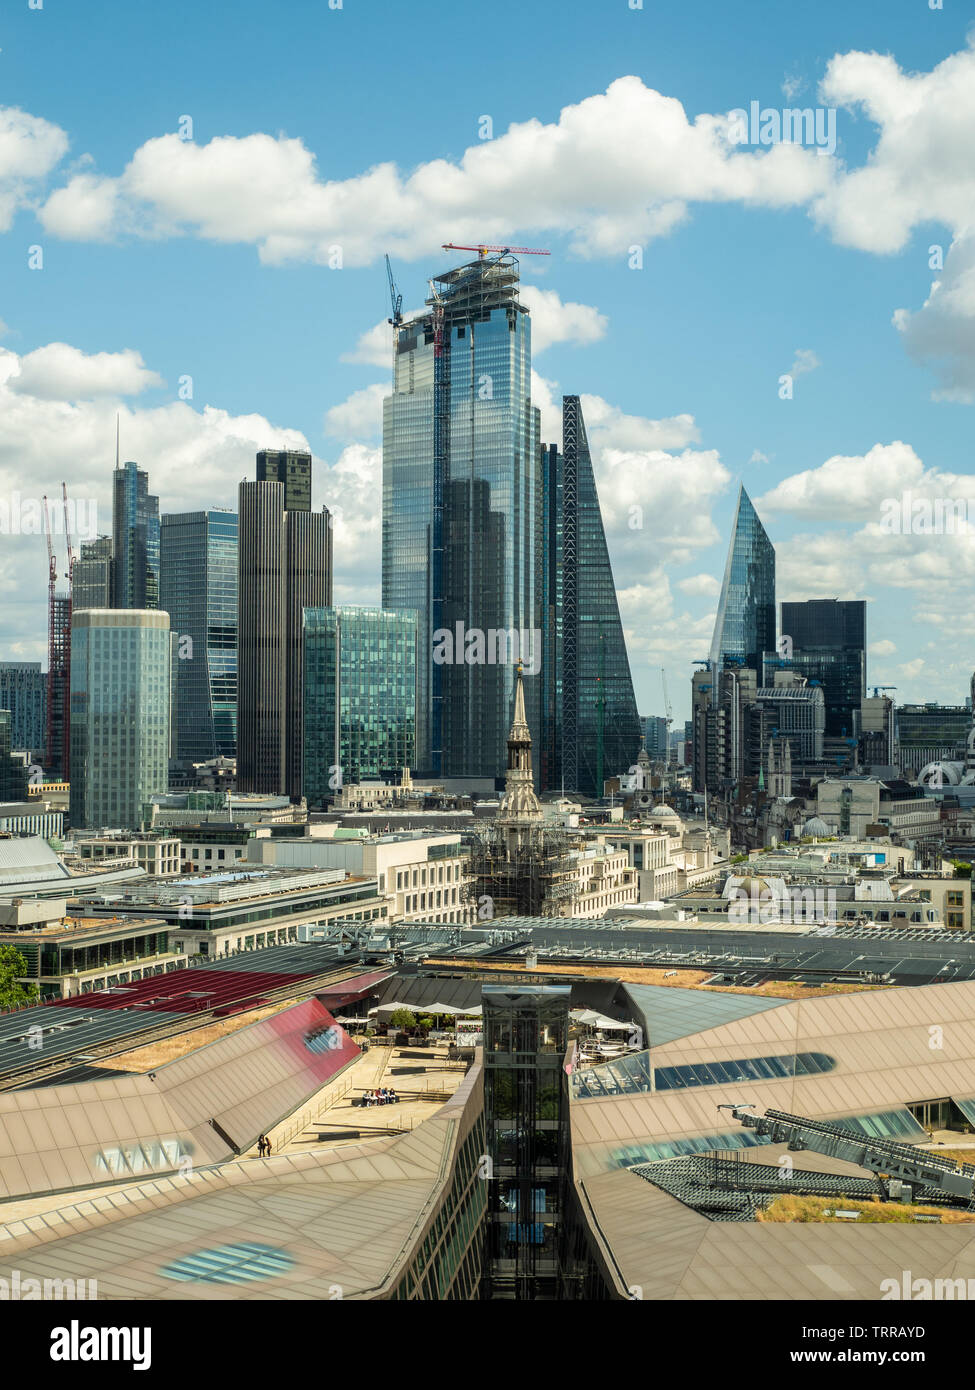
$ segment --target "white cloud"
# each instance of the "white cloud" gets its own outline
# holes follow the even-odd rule
[[[870,520],[879,518],[881,502],[886,498],[899,495],[904,489],[915,489],[924,476],[924,466],[911,446],[898,440],[886,445],[876,444],[863,456],[834,456],[818,467],[788,476],[755,503],[760,515],[780,513],[826,519]]]
[[[343,361],[383,367],[390,371],[392,360],[392,326],[388,319],[383,319],[359,336],[355,349],[341,356]]]
[[[609,320],[594,307],[576,302],[563,302],[557,292],[530,285],[521,285],[518,298],[528,307],[531,317],[532,353],[537,354],[556,343],[569,343],[573,345],[586,345],[601,340],[605,335]]]
[[[933,365],[942,385],[935,394],[937,398],[967,403],[975,402],[975,231],[959,237],[949,249],[940,279],[933,281],[927,301],[913,314],[906,309],[896,309],[892,319],[913,359]]]
[[[679,580],[678,586],[684,593],[695,596],[706,596],[710,597],[717,596],[720,591],[720,583],[714,575],[702,573]]]
[[[750,465],[758,465],[770,462],[769,456],[757,449],[754,449],[747,463]]]
[[[497,138],[469,146],[457,163],[439,157],[405,174],[391,163],[381,163],[347,179],[331,179],[300,139],[256,133],[242,137],[218,136],[204,146],[182,140],[174,133],[153,138],[137,149],[117,179],[85,170],[51,195],[40,214],[47,231],[63,237],[107,239],[125,230],[148,235],[194,234],[212,241],[255,243],[265,263],[299,260],[327,263],[339,247],[346,265],[370,264],[386,250],[406,260],[423,257],[449,233],[452,241],[475,244],[486,238],[500,243],[511,233],[509,208],[517,208],[520,228],[568,235],[577,254],[622,255],[631,245],[668,234],[685,216],[688,202],[740,201],[749,204],[782,207],[804,203],[829,189],[832,162],[796,145],[744,151],[729,140],[726,116],[704,114],[690,121],[680,102],[646,87],[637,76],[623,76],[606,90],[563,109],[556,122],[527,121],[515,124]]]
[[[50,173],[66,152],[69,143],[65,132],[52,123],[16,108],[0,108],[0,232],[9,230],[16,212],[30,201],[38,184]]]
[[[657,420],[640,416],[628,415],[599,396],[582,394],[581,401],[588,434],[592,448],[649,449],[669,449],[682,448],[689,444],[699,442],[700,434],[693,417],[687,414]]]
[[[106,352],[87,354],[68,344],[57,342],[38,348],[17,360],[17,369],[7,376],[7,387],[12,391],[46,400],[69,401],[100,397],[137,395],[149,388],[164,385],[162,377],[145,367],[141,354],[131,349],[113,353]],[[15,354],[1,354],[9,360]]]
[[[877,657],[884,657],[894,654],[897,650],[896,644],[888,639],[882,639],[869,644],[868,651],[869,655]]]
[[[360,440],[378,437],[382,430],[382,405],[384,397],[390,394],[390,387],[385,384],[377,383],[353,392],[345,401],[327,411],[324,424],[325,434],[347,440]]]
[[[798,377],[813,371],[821,365],[820,361],[814,351],[810,349],[797,349],[793,363],[789,370],[789,374],[794,378]]]

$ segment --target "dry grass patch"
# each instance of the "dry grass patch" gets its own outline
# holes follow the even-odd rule
[[[795,1223],[810,1222],[833,1224],[853,1223],[852,1218],[826,1214],[838,1211],[858,1211],[857,1224],[884,1223],[914,1224],[915,1216],[934,1216],[939,1218],[942,1224],[970,1224],[975,1221],[975,1213],[939,1207],[882,1202],[879,1198],[866,1200],[848,1200],[841,1197],[824,1198],[784,1195],[779,1197],[766,1209],[757,1211],[757,1219],[761,1222]]]

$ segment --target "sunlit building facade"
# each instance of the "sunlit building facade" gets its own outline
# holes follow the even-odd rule
[[[761,674],[763,653],[775,649],[775,550],[743,486],[740,490],[733,531],[720,597],[710,653],[711,670],[715,672],[726,666],[747,667]]]

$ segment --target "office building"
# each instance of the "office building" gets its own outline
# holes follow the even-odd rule
[[[500,776],[505,766],[505,743],[518,661],[537,674],[541,666],[539,596],[542,507],[538,412],[531,402],[530,316],[519,300],[519,268],[515,256],[484,253],[474,262],[433,277],[427,310],[394,328],[394,390],[384,403],[383,466],[383,607],[418,613],[418,767],[437,776]],[[537,680],[532,675],[526,695],[531,712],[538,706]]]
[[[26,801],[28,780],[27,770],[22,760],[12,757],[11,733],[12,729],[12,715],[10,711],[0,708],[0,803],[21,803]]]
[[[72,605],[70,594],[54,596],[51,628],[49,634],[49,648],[46,696],[47,734],[45,741],[44,775],[46,779],[57,781],[67,779],[70,763],[70,715],[69,711]]]
[[[372,607],[307,608],[304,613],[304,699],[303,722],[304,753],[303,790],[310,807],[320,807],[331,801],[344,784],[389,777],[414,764],[416,753],[416,663],[417,617],[414,612],[398,613]]]
[[[963,761],[966,755],[968,739],[972,724],[972,711],[965,706],[946,706],[933,703],[900,705],[896,710],[897,755],[900,768],[905,775],[916,774],[929,763],[941,761]]]
[[[13,749],[29,751],[38,758],[44,755],[46,739],[46,679],[39,662],[24,662],[0,661],[0,710],[9,710],[11,715],[10,737]]]
[[[642,734],[580,398],[566,395],[563,399],[563,446],[560,454],[552,445],[542,450],[544,535],[542,600],[543,656],[540,725],[541,789],[561,788],[581,795],[602,796],[605,779],[635,765]],[[661,757],[666,757],[666,723]]]
[[[287,480],[243,481],[239,489],[237,786],[239,791],[289,795],[294,801],[302,796],[303,609],[328,607],[331,603],[332,573],[330,520],[327,508],[313,514],[293,470],[290,494]],[[286,497],[303,504],[300,509],[287,509]]]
[[[652,760],[666,761],[669,756],[668,722],[664,716],[642,716],[641,722],[645,747],[649,756]]]
[[[311,481],[312,459],[310,453],[299,451],[281,451],[263,450],[258,452],[256,462],[256,477],[258,482],[277,481],[284,485],[284,501],[285,511],[311,511]]]
[[[710,654],[712,672],[730,665],[751,668],[761,677],[763,653],[775,649],[775,551],[743,485],[740,489],[732,536],[719,601]]]
[[[233,757],[236,751],[238,549],[237,514],[222,508],[198,512],[164,515],[161,522],[160,565],[160,608],[169,613],[176,649],[174,664],[173,756],[180,761],[201,762],[220,757]]]
[[[113,607],[123,609],[153,609],[158,607],[160,530],[158,498],[148,492],[149,474],[134,462],[129,461],[120,466],[117,462],[113,477]]]
[[[75,613],[72,626],[70,812],[72,826],[84,828],[111,827],[137,829],[142,825],[145,807],[153,793],[166,792],[170,725],[170,621],[164,610],[85,610]]]
[[[844,601],[829,599],[800,602],[783,602],[781,606],[781,626],[783,641],[781,653],[766,653],[766,666],[786,665],[811,682],[816,681],[823,687],[826,719],[825,732],[827,737],[859,737],[861,704],[866,694],[866,603],[862,600]],[[764,682],[772,684],[767,673]]]
[[[111,536],[102,536],[93,541],[81,543],[80,554],[75,564],[72,575],[72,596],[74,609],[105,608],[113,606],[113,542]]]

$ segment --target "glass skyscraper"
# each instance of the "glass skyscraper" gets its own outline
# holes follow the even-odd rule
[[[525,662],[530,723],[539,706],[537,682],[530,678],[540,670],[540,553],[542,510],[538,413],[530,399],[530,316],[518,299],[519,267],[514,256],[484,254],[476,261],[433,278],[426,312],[394,328],[394,392],[384,403],[383,478],[383,606],[391,610],[414,610],[418,618],[418,768],[436,775],[500,776],[505,766],[507,733],[518,660]]]
[[[733,530],[719,602],[710,655],[711,670],[715,674],[725,666],[747,667],[761,675],[763,654],[775,648],[775,551],[745,489],[741,485]]]
[[[148,473],[132,461],[116,466],[113,478],[113,608],[144,609],[158,607],[160,546],[160,530],[158,498],[148,492]]]
[[[39,662],[0,662],[0,709],[11,712],[11,736],[13,748],[32,752],[38,760],[44,756],[46,737],[46,690],[47,680]]]
[[[375,778],[413,766],[416,754],[416,670],[417,614],[350,606],[304,609],[304,700],[303,723],[304,749],[303,787],[309,806],[321,806],[345,784]]]
[[[826,706],[826,734],[833,737],[858,735],[862,701],[866,694],[866,603],[862,600],[823,599],[800,602],[783,602],[781,606],[782,632],[791,644],[777,664],[787,664],[809,680],[816,680],[823,686]]]
[[[563,397],[563,447],[561,453],[552,445],[543,450],[543,531],[542,570],[543,656],[541,731],[541,787],[546,790],[564,785],[566,791],[601,797],[605,778],[625,772],[635,763],[642,739],[640,724],[580,397]]]
[[[0,708],[0,803],[9,802],[23,802],[27,799],[28,776],[27,768],[21,760],[12,758],[11,753],[13,745],[11,736],[12,726],[12,715],[9,710]]]
[[[71,653],[70,821],[73,828],[141,828],[144,805],[154,793],[167,792],[170,725],[170,621],[165,611],[135,610],[82,610],[73,615]]]
[[[161,517],[160,573],[160,607],[168,613],[176,642],[173,752],[177,760],[202,761],[219,756],[232,757],[236,754],[238,544],[237,514],[223,508]]]

